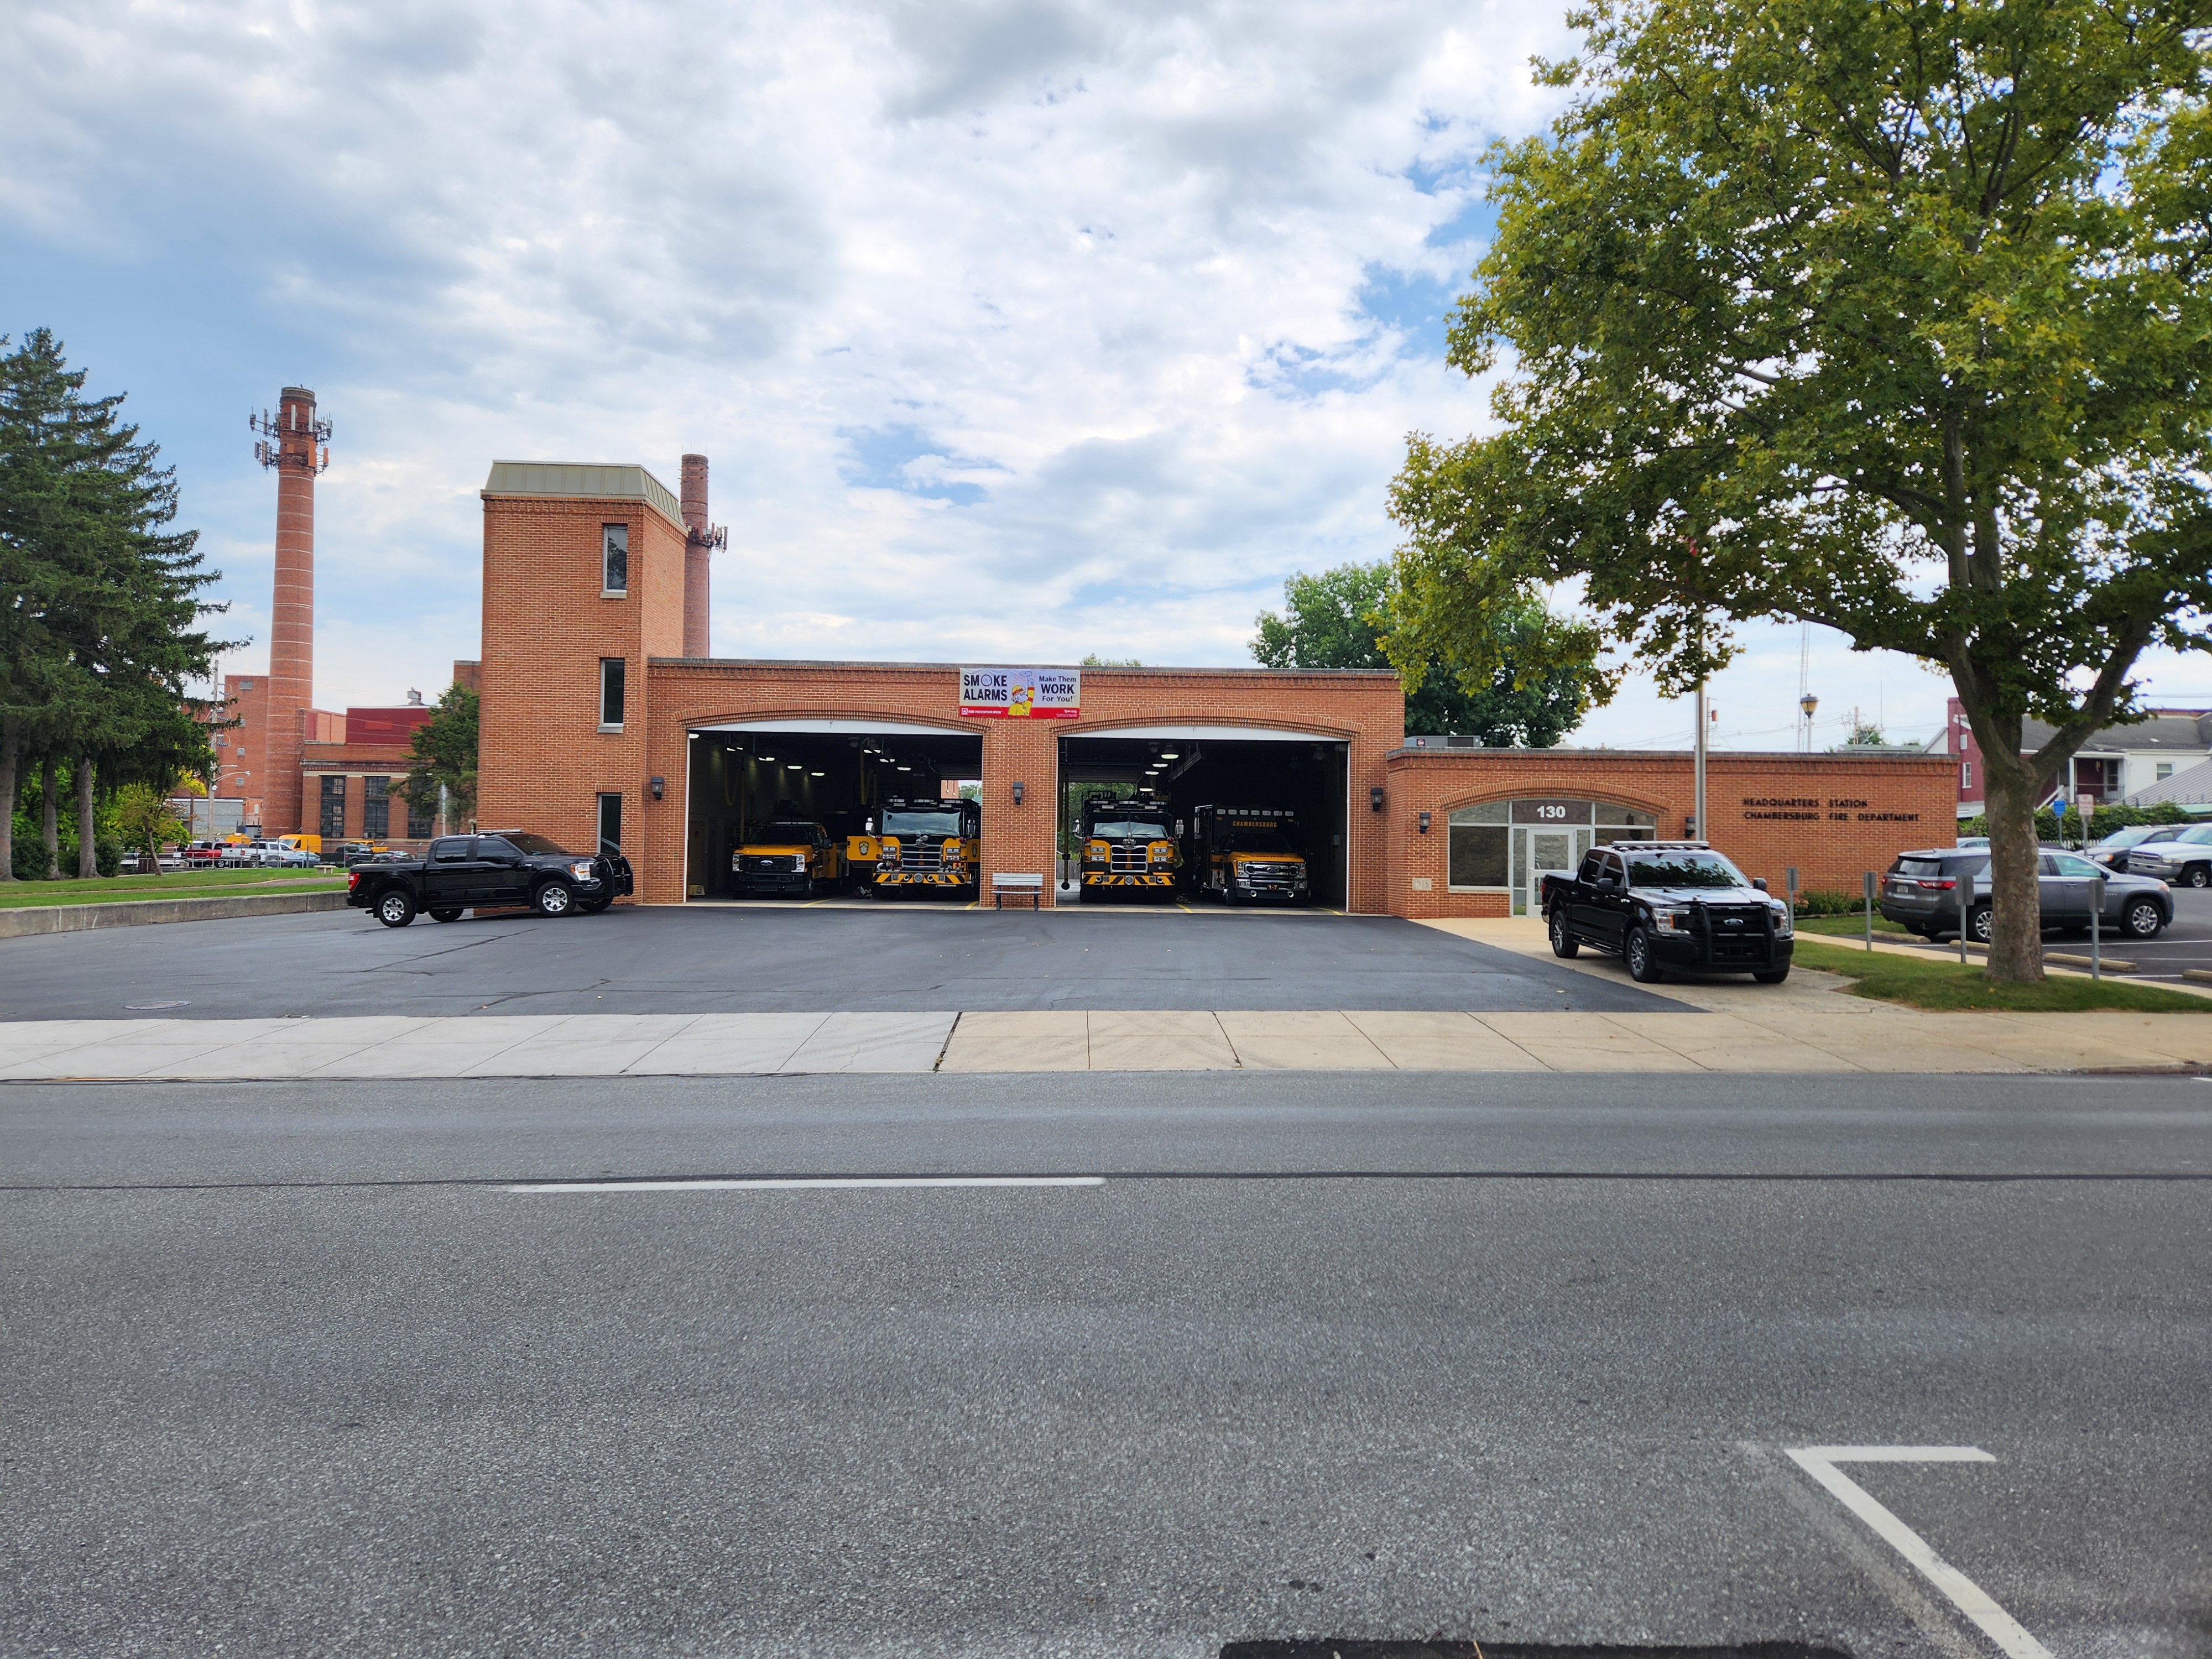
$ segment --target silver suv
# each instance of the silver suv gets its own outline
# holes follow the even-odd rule
[[[1989,860],[1986,852],[1944,848],[1907,853],[1898,857],[1883,881],[1880,909],[1884,917],[1929,939],[1957,938],[1960,929],[1960,900],[1962,885],[1967,897],[1967,937],[1985,945],[1991,937]],[[2087,932],[2100,877],[2105,891],[2100,928],[2136,939],[2154,939],[2173,920],[2173,896],[2164,881],[2128,874],[2109,876],[2076,852],[2046,847],[2039,851],[2041,921],[2044,930]]]

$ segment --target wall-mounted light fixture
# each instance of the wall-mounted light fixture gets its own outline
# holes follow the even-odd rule
[[[649,787],[652,798],[656,800],[663,799],[665,793],[665,779],[660,776],[652,776],[649,781]]]
[[[1023,781],[1014,781],[1012,784],[1012,797],[1013,804],[1018,806],[1024,804],[1026,786]]]
[[[1425,835],[1430,831],[1431,817],[1430,811],[1421,811],[1419,815],[1419,832]]]
[[[1385,791],[1381,786],[1372,786],[1370,790],[1370,811],[1379,813],[1384,810],[1385,801]]]

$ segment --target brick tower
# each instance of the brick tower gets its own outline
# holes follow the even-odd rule
[[[313,701],[314,479],[328,465],[330,424],[317,418],[315,394],[307,387],[283,388],[278,412],[273,419],[265,412],[251,423],[263,436],[255,447],[258,460],[277,473],[278,491],[270,658],[257,767],[264,781],[262,834],[272,837],[313,828],[304,822],[301,766],[307,721]]]
[[[687,530],[684,595],[684,656],[702,659],[709,657],[710,552],[726,545],[726,529],[708,523],[708,458],[703,454],[690,453],[681,457],[680,507]]]

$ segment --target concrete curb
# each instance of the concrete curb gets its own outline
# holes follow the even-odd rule
[[[337,910],[345,908],[346,891],[342,889],[292,893],[134,901],[0,909],[0,939],[186,921]]]

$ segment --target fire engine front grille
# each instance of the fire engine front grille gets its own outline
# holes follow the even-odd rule
[[[1141,873],[1150,869],[1149,844],[1141,842],[1127,842],[1112,845],[1109,869],[1115,873]]]
[[[942,848],[934,845],[911,845],[902,847],[900,851],[901,866],[909,871],[934,872],[942,869]]]
[[[1281,864],[1248,864],[1239,870],[1239,880],[1245,885],[1253,887],[1288,888],[1294,885],[1294,871],[1292,866]]]

